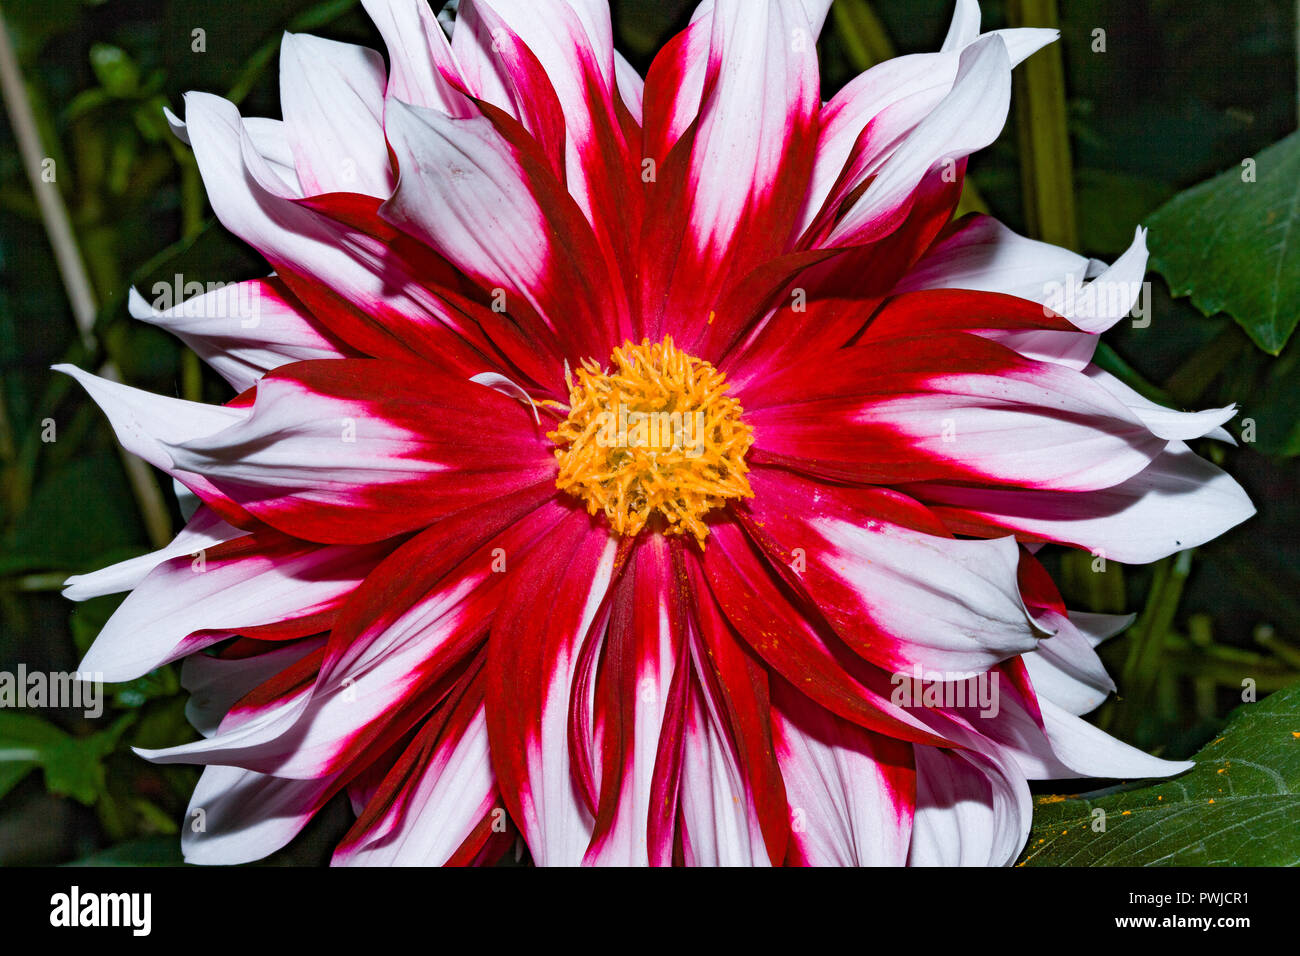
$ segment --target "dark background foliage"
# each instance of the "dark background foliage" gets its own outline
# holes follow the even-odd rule
[[[190,88],[222,93],[240,102],[244,114],[278,116],[276,59],[285,28],[384,48],[356,0],[4,0],[2,8],[100,307],[91,346],[80,339],[9,124],[0,125],[0,671],[73,669],[120,596],[71,605],[58,594],[63,578],[148,550],[151,536],[105,420],[80,391],[47,369],[62,360],[93,369],[111,358],[131,385],[195,399],[225,401],[228,389],[165,334],[126,317],[126,290],[180,274],[197,281],[251,278],[266,271],[257,257],[214,225],[192,158],[167,132],[162,106],[183,114],[182,94]],[[1258,424],[1258,439],[1234,449],[1203,447],[1244,483],[1261,511],[1252,521],[1208,546],[1154,566],[1092,571],[1090,556],[1045,552],[1073,608],[1140,612],[1136,626],[1103,648],[1122,693],[1093,717],[1113,733],[1164,756],[1187,756],[1217,732],[1251,678],[1262,695],[1300,678],[1300,601],[1297,597],[1297,473],[1291,456],[1300,451],[1296,346],[1268,356],[1227,315],[1205,316],[1153,274],[1153,322],[1141,330],[1124,322],[1106,337],[1102,357],[1111,370],[1181,408],[1237,403]],[[1263,150],[1296,128],[1295,5],[1279,0],[1229,4],[1205,0],[1060,0],[1059,5],[990,1],[983,4],[986,29],[1057,6],[1061,23],[1076,246],[1106,260],[1122,252],[1138,225],[1175,194]],[[106,716],[93,723],[70,711],[49,711],[0,724],[0,743],[41,733],[58,742],[42,764],[0,761],[0,863],[94,861],[170,862],[178,859],[178,827],[197,773],[188,767],[153,767],[130,754],[129,746],[161,746],[191,739],[175,667],[110,690]],[[870,0],[838,0],[822,43],[824,92],[828,96],[889,45],[899,53],[938,49],[951,14],[951,0]],[[1026,207],[1024,184],[1034,157],[1014,116],[1001,140],[972,161],[971,177],[986,207],[1019,232],[1042,233],[1041,212]],[[615,0],[620,46],[640,69],[690,14],[685,0]],[[337,805],[273,862],[321,862],[346,810]],[[180,526],[174,496],[163,482],[168,521]],[[40,440],[47,419],[56,423],[57,442]],[[205,30],[205,52],[192,50],[194,29]],[[1094,51],[1096,28],[1106,30],[1106,52]]]

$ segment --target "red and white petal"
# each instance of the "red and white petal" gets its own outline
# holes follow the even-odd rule
[[[1007,866],[1013,863],[1027,837],[1032,817],[1031,797],[1025,779],[1017,767],[994,747],[987,753],[916,746],[917,793],[908,866]]]
[[[672,854],[672,845],[649,846],[652,834],[672,831],[673,820],[660,820],[654,828],[650,822],[651,812],[661,812],[651,801],[655,768],[660,751],[668,741],[663,740],[671,686],[685,637],[685,614],[668,541],[658,534],[641,539],[613,594],[613,603],[602,655],[601,673],[596,682],[592,732],[599,742],[597,815],[592,840],[583,862],[589,865],[645,866]]]
[[[363,6],[383,38],[389,54],[390,68],[385,95],[409,104],[438,110],[451,116],[468,116],[477,111],[463,89],[463,79],[446,35],[426,0],[363,0]]]
[[[154,308],[132,287],[127,306],[132,317],[160,327],[176,335],[240,393],[247,390],[269,370],[296,361],[346,357],[355,354],[326,333],[277,278],[227,284],[162,310]]]
[[[453,119],[442,114],[395,102],[390,104],[387,119],[388,138],[402,172],[396,193],[380,209],[383,218],[432,246],[486,290],[498,290],[510,315],[533,317],[563,342],[566,355],[576,364],[581,358],[608,352],[609,328],[625,326],[627,308],[620,289],[598,265],[605,259],[584,216],[553,175],[525,151],[505,139],[490,118]]]
[[[481,316],[493,317],[489,309],[465,302],[460,279],[445,261],[377,219],[378,199],[347,193],[336,193],[304,201],[287,189],[256,150],[236,107],[224,99],[192,92],[186,98],[188,134],[215,213],[224,226],[264,255],[290,290],[329,331],[364,354],[408,360],[416,355],[441,368],[468,374],[494,369],[495,354],[485,340]]]
[[[683,730],[679,806],[685,863],[694,866],[772,866],[757,820],[748,810],[751,804],[743,776],[730,742],[724,735],[697,689],[691,697]]]
[[[720,650],[738,666],[727,668],[728,673],[712,673],[715,664],[700,646],[691,648],[696,679],[691,681],[681,731],[677,803],[680,822],[680,841],[684,863],[691,866],[767,866],[782,863],[788,846],[789,822],[785,817],[786,798],[771,738],[769,700],[765,679],[756,687],[753,678],[760,673],[746,660],[725,630],[716,627],[717,611],[711,612],[714,623],[702,619],[702,630],[712,632],[707,654]],[[742,694],[740,702],[746,713],[737,716],[730,709],[734,699],[733,691]],[[735,688],[727,688],[728,679],[736,680]],[[744,704],[766,705],[761,711]]]
[[[75,378],[106,415],[123,448],[173,477],[197,494],[225,520],[236,523],[247,522],[249,515],[220,492],[203,476],[189,471],[176,463],[170,450],[172,444],[208,437],[246,420],[249,414],[247,407],[215,406],[157,395],[90,374],[70,365],[58,365],[53,368]]]
[[[135,589],[159,563],[181,556],[193,556],[203,550],[247,534],[247,530],[229,525],[210,509],[200,506],[194,515],[167,547],[87,574],[70,576],[65,582],[63,596],[71,600],[81,601],[100,596]]]
[[[268,524],[305,539],[330,543],[374,541],[420,528],[467,506],[554,478],[554,457],[530,410],[490,387],[456,379],[417,365],[380,360],[352,359],[301,363],[271,372],[259,383],[251,414],[237,426],[182,444],[168,444],[167,451],[185,467],[206,475],[217,487]]]
[[[540,167],[561,182],[566,176],[566,116],[554,85],[536,54],[492,4],[466,1],[458,7],[452,45],[465,86],[477,100],[478,112],[487,117],[500,129],[525,134],[523,138],[537,155]]]
[[[1062,287],[1067,283],[1082,284],[1088,271],[1089,259],[1061,247],[1020,236],[990,216],[976,214],[959,221],[939,239],[899,282],[894,289],[895,294],[930,289],[962,289],[1009,294],[1042,304],[1056,283]]]
[[[741,287],[745,295],[762,294],[762,299],[739,300],[750,308],[738,333],[728,311],[737,295],[728,298],[710,330],[716,337],[724,328],[732,333],[726,346],[736,345],[719,364],[733,384],[733,393],[783,368],[838,350],[870,333],[879,317],[875,314],[897,280],[932,242],[952,215],[961,195],[960,177],[951,181],[943,169],[930,171],[909,199],[910,213],[897,227],[877,241],[848,249],[812,249],[785,256],[756,271]],[[775,279],[775,288],[763,283]]]
[[[481,685],[457,701],[443,705],[449,712],[430,719],[399,759],[332,856],[332,866],[445,866],[481,827],[485,817],[504,829],[504,809],[496,806],[499,801],[490,762],[486,716]]]
[[[279,776],[300,778],[328,776],[353,764],[362,753],[378,753],[391,746],[452,691],[487,634],[488,625],[501,601],[506,576],[499,571],[499,559],[519,558],[567,512],[556,505],[539,507],[539,496],[518,495],[505,508],[494,502],[466,511],[408,541],[375,568],[336,615],[328,644],[316,658],[302,660],[299,673],[282,675],[239,702],[210,739],[142,754],[155,762],[224,763]]]
[[[895,342],[905,347],[909,339],[938,334],[965,332],[989,337],[995,334],[1019,334],[1039,332],[1072,333],[1083,337],[1068,320],[1030,301],[1006,294],[950,289],[936,289],[897,294],[872,315],[858,342],[886,347]]]
[[[1132,778],[1168,776],[1189,769],[1192,763],[1157,759],[1114,738],[1047,699],[1036,694],[1025,667],[1018,660],[1002,665],[988,677],[992,682],[991,708],[986,705],[987,691],[982,695],[979,688],[967,688],[967,706],[950,707],[936,718],[937,711],[927,712],[928,717],[952,722],[948,733],[979,752],[998,751],[1012,761],[1028,779],[1054,779],[1086,776]]]
[[[392,193],[394,181],[383,130],[385,71],[382,57],[371,49],[303,34],[285,33],[280,56],[280,95],[287,137],[291,145],[298,178],[305,195],[339,192],[351,192],[384,198]]]
[[[615,50],[615,71],[617,86],[622,102],[635,122],[639,125],[643,117],[644,79],[624,56]]]
[[[1166,443],[1152,435],[1140,419],[1111,394],[1079,373],[1055,364],[1031,362],[1004,347],[972,335],[929,335],[845,349],[770,374],[760,387],[737,392],[757,438],[749,460],[791,467],[815,476],[878,484],[938,479],[1080,491],[1113,487],[1137,474],[1158,456]]]
[[[1011,64],[1006,43],[995,35],[972,42],[960,55],[958,71],[950,91],[882,162],[866,164],[851,181],[869,182],[816,245],[837,247],[862,244],[882,236],[896,229],[911,207],[911,197],[929,171],[946,161],[956,162],[992,143],[1001,132],[1009,108]],[[855,184],[845,194],[855,192]]]
[[[983,753],[996,748],[1013,761],[1027,779],[1058,779],[1090,776],[1126,779],[1169,776],[1191,768],[1192,762],[1161,760],[1111,737],[1100,729],[1037,695],[1017,662],[996,670],[991,712],[971,706],[948,715],[970,727],[974,735],[969,744]],[[968,700],[976,699],[968,693]]]
[[[689,239],[700,257],[722,258],[738,242],[745,242],[744,226],[766,221],[773,225],[791,227],[789,209],[776,216],[778,205],[790,201],[779,193],[781,175],[797,167],[791,152],[810,132],[812,117],[819,105],[815,40],[806,13],[792,6],[768,2],[747,5],[731,0],[719,0],[714,6],[706,83],[707,100],[701,104],[700,123],[694,142],[691,180],[696,193],[692,207]],[[800,30],[806,43],[799,47]],[[776,243],[788,241],[778,235]]]
[[[1039,635],[1020,596],[1017,575],[1019,551],[1012,537],[985,541],[960,540],[898,524],[923,508],[899,506],[889,492],[828,488],[780,472],[760,468],[750,477],[755,496],[741,514],[750,534],[763,543],[774,565],[788,571],[849,646],[870,661],[891,672],[910,672],[913,667],[952,672],[982,671],[1007,658],[1034,649]]]
[[[1039,698],[1046,697],[1073,714],[1087,713],[1099,705],[1116,688],[1095,651],[1092,636],[1073,620],[1047,569],[1026,551],[1022,552],[1018,572],[1021,594],[1039,625],[1053,635],[1039,642],[1037,647],[1020,658],[1029,677],[1029,682]]]
[[[591,205],[594,173],[609,174],[617,171],[589,163],[591,150],[597,149],[601,126],[608,131],[617,127],[612,107],[616,81],[612,28],[608,4],[553,0],[465,0],[480,17],[491,11],[493,22],[518,38],[536,57],[559,102],[567,129],[565,166],[570,190],[593,223],[598,213]]]
[[[895,286],[895,294],[927,289],[964,289],[1009,294],[1043,305],[1048,314],[1061,314],[1072,323],[1066,330],[986,330],[979,333],[1038,361],[1052,361],[1082,370],[1091,360],[1096,348],[1095,336],[1128,314],[1141,298],[1147,255],[1144,230],[1139,229],[1130,248],[1110,267],[1101,266],[1094,272],[1094,262],[1059,247],[1021,237],[988,216],[971,216],[948,231]]]
[[[782,681],[773,685],[773,720],[780,765],[791,813],[790,861],[812,866],[902,866],[908,858],[916,784],[912,747],[896,739],[866,731],[828,712]]]
[[[956,533],[986,536],[1012,531],[1024,541],[1050,541],[1078,546],[1115,561],[1146,564],[1179,551],[1204,544],[1252,516],[1256,511],[1240,484],[1220,469],[1196,455],[1182,442],[1172,442],[1146,469],[1116,486],[1084,494],[1028,489],[982,488],[935,483],[907,486],[907,492],[924,501]]]
[[[959,6],[942,52],[895,57],[875,66],[849,82],[823,106],[820,117],[816,156],[798,230],[803,235],[820,213],[831,211],[825,204],[832,195],[842,198],[852,193],[910,132],[944,100],[957,78],[962,51],[977,39],[979,11],[975,11],[975,34],[970,33]],[[1056,30],[1018,29],[997,31],[1007,49],[1011,68],[1058,37]]]
[[[476,98],[498,108],[517,120],[547,148],[562,147],[562,143],[555,140],[556,133],[563,130],[564,120],[558,98],[537,56],[508,24],[493,5],[464,1],[457,9],[451,39],[451,46],[467,90]]]
[[[589,707],[588,701],[573,698],[582,652],[614,577],[618,541],[581,511],[574,511],[550,535],[547,547],[531,553],[514,568],[493,624],[489,643],[487,705],[493,764],[505,802],[538,865],[576,865],[582,861],[593,834],[593,814],[576,778],[569,731],[571,707]]]
[[[518,38],[536,58],[558,102],[564,120],[564,183],[591,225],[612,273],[631,283],[637,274],[636,250],[640,242],[642,206],[645,192],[640,177],[641,155],[639,137],[629,140],[619,116],[619,69],[616,61],[608,2],[598,0],[475,0],[473,7],[481,16],[491,8],[505,32]],[[517,87],[527,83],[527,76],[514,78]]]
[[[718,0],[710,16],[697,20],[681,43],[694,48],[688,55],[701,56],[698,38],[707,24],[710,34],[698,116],[690,131],[689,153],[679,157],[653,156],[660,168],[648,200],[651,209],[663,203],[666,208],[652,220],[646,237],[642,292],[648,335],[660,328],[688,346],[707,329],[709,317],[727,289],[768,260],[792,249],[801,191],[789,186],[803,181],[810,166],[819,98],[815,36],[802,5]],[[670,127],[693,111],[693,90],[662,87],[680,80],[669,59],[664,67],[653,66],[647,80],[646,109],[661,115],[647,116],[647,150],[654,151],[668,112]]]
[[[713,0],[705,0],[696,9],[687,28],[669,40],[655,57],[648,71],[643,90],[643,117],[645,156],[661,166],[667,160],[672,150],[699,115],[708,64],[712,29]]]
[[[715,0],[701,0],[692,12],[688,28],[669,41],[656,59],[665,81],[657,84],[661,101],[653,112],[662,124],[650,140],[656,147],[647,151],[647,155],[663,157],[697,116],[709,62],[708,54],[715,13]],[[830,0],[800,0],[807,23],[807,32],[803,33],[797,20],[795,28],[801,32],[800,40],[808,38],[815,42],[819,37],[831,4]],[[670,76],[677,76],[680,80],[675,83],[666,80]],[[798,35],[792,32],[791,40]]]
[[[221,764],[292,779],[321,779],[333,776],[361,760],[363,753],[381,754],[399,740],[449,692],[454,673],[442,680],[428,679],[424,659],[416,652],[442,641],[463,649],[486,628],[486,617],[481,607],[466,615],[460,606],[452,606],[442,620],[388,654],[353,673],[345,673],[325,682],[317,675],[322,653],[310,654],[243,699],[232,709],[212,736],[191,743],[155,750],[135,748],[140,756],[157,763]]]
[[[487,620],[511,569],[569,513],[567,508],[557,500],[553,485],[544,483],[507,497],[483,503],[438,522],[393,552],[368,578],[339,613],[321,669],[321,683],[343,682],[397,652],[420,662],[420,669],[438,677],[463,658],[470,645],[458,644],[451,637],[477,642],[483,637],[468,624]]]
[[[971,291],[954,288],[935,288],[895,294],[872,318],[856,344],[877,343],[890,338],[906,338],[942,332],[964,331],[1003,345],[1029,360],[1061,365],[1076,371],[1084,371],[1096,351],[1097,336],[1079,330],[1068,320],[1038,302],[1005,292]]]
[[[181,685],[190,695],[185,710],[187,720],[206,738],[215,734],[226,715],[245,695],[324,646],[325,635],[315,636],[272,645],[269,650],[246,657],[229,657],[198,653],[185,657],[181,669]]]
[[[84,659],[79,669],[104,674],[103,679],[112,682],[134,679],[165,663],[251,628],[302,621],[306,635],[321,630],[317,616],[334,611],[388,551],[389,545],[323,547],[296,540],[272,531],[260,531],[209,548],[194,556],[172,558],[155,567],[112,615]]]
[[[699,580],[693,587],[695,612],[688,654],[694,676],[687,694],[681,740],[678,805],[683,853],[687,865],[779,865],[787,855],[791,822],[780,767],[776,759],[772,725],[772,707],[767,671],[729,621],[707,587]]]
[[[831,712],[872,731],[905,740],[942,746],[948,740],[919,720],[915,714],[890,702],[893,689],[888,672],[866,662],[832,632],[814,605],[799,598],[777,574],[772,560],[731,521],[712,524],[709,542],[701,560],[687,562],[699,606],[712,606],[701,596],[711,594],[732,628],[773,670]]]
[[[226,766],[207,766],[191,797],[181,836],[182,849],[186,863],[205,865],[234,865],[259,860],[282,848],[294,838],[342,784],[335,777],[303,780],[282,778]]]

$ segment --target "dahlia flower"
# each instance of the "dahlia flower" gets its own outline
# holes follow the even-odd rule
[[[815,46],[830,0],[706,0],[641,77],[614,48],[605,0],[463,0],[448,32],[422,0],[365,0],[388,51],[286,34],[279,69],[284,120],[248,119],[221,97],[190,93],[174,131],[192,146],[218,220],[265,256],[274,273],[161,309],[133,292],[132,314],[176,333],[238,393],[221,407],[156,396],[66,367],[102,407],[124,447],[170,475],[198,501],[185,529],[164,550],[68,581],[69,598],[130,591],[80,666],[123,681],[179,659],[198,740],[141,756],[205,766],[183,833],[187,859],[205,863],[250,862],[284,846],[328,800],[346,793],[357,819],[334,853],[335,864],[485,864],[522,845],[536,864],[1009,864],[1027,839],[1031,778],[1163,776],[1185,769],[1114,740],[1080,718],[1114,690],[1093,648],[1129,619],[1070,612],[1034,552],[1051,542],[1123,562],[1148,562],[1209,540],[1253,513],[1242,489],[1185,443],[1224,432],[1233,407],[1187,414],[1157,407],[1090,362],[1100,333],[1129,313],[1146,269],[1144,234],[1111,266],[1015,234],[984,215],[953,220],[968,155],[994,141],[1007,117],[1012,67],[1056,37],[1043,29],[980,32],[977,4],[961,0],[941,51],[883,62],[822,103]],[[1045,308],[1045,289],[1083,283],[1089,308]]]

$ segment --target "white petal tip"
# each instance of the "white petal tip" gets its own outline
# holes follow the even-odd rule
[[[68,363],[61,363],[50,366],[51,371],[70,376],[84,385],[88,379],[94,379],[93,375],[75,365]]]
[[[81,584],[86,579],[86,575],[73,575],[64,580],[62,594],[65,599],[79,602],[94,596],[93,590]]]
[[[1173,777],[1192,769],[1197,765],[1194,761],[1186,760],[1177,761],[1154,757],[1148,757],[1149,762],[1144,777],[1126,777],[1122,779],[1147,779]]]
[[[152,323],[159,314],[133,285],[128,292],[128,313],[134,318],[138,320]]]
[[[168,108],[164,105],[163,110],[164,116],[173,135],[184,144],[190,145],[190,141],[188,131],[185,122]]]

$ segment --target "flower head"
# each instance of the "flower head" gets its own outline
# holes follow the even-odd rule
[[[192,804],[205,826],[184,828],[187,857],[204,863],[254,860],[284,845],[327,800],[346,791],[358,818],[334,855],[337,863],[491,863],[520,837],[536,863],[1010,863],[1026,839],[1029,778],[1154,776],[1183,769],[1120,744],[1078,718],[1114,689],[1092,648],[1127,619],[1069,612],[1034,552],[1048,542],[1142,563],[1209,540],[1252,513],[1241,488],[1184,444],[1221,431],[1233,408],[1183,414],[1155,406],[1091,363],[1099,334],[1129,311],[1133,296],[1093,295],[1094,308],[1043,307],[1052,282],[1137,291],[1146,266],[1143,233],[1112,267],[1015,235],[986,216],[952,220],[968,155],[994,140],[1007,117],[1011,67],[1054,38],[1050,30],[980,31],[974,0],[961,0],[942,51],[881,63],[822,103],[815,46],[828,0],[706,0],[642,78],[616,51],[602,0],[462,0],[449,38],[423,0],[366,0],[389,53],[287,34],[280,59],[283,120],[245,119],[223,98],[191,93],[175,132],[191,144],[220,222],[263,254],[275,273],[159,310],[133,294],[132,313],[180,335],[238,392],[222,407],[154,396],[69,368],[105,410],[125,447],[176,478],[200,503],[171,547],[68,582],[70,598],[131,590],[81,666],[123,680],[179,659],[199,740],[143,756],[206,766]]]

